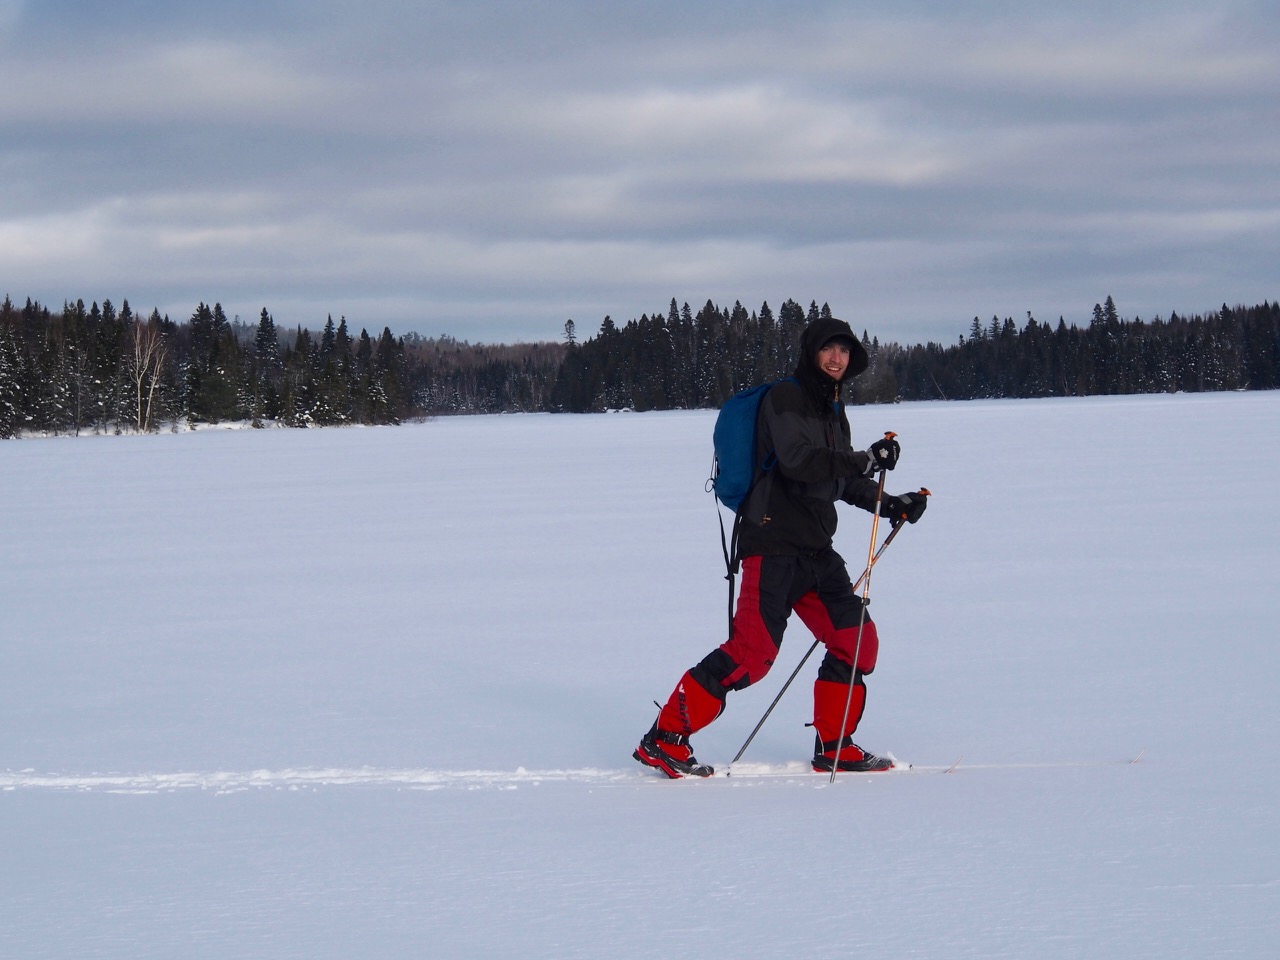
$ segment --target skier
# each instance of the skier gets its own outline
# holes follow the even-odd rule
[[[879,486],[873,474],[895,467],[900,447],[888,435],[865,451],[854,451],[841,395],[845,382],[868,368],[868,354],[845,321],[823,316],[809,323],[802,335],[795,381],[784,380],[770,389],[761,404],[757,431],[758,471],[772,450],[777,464],[763,474],[743,506],[738,553],[742,560],[742,584],[729,639],[684,674],[632,756],[672,778],[713,775],[713,768],[695,759],[689,738],[723,713],[728,692],[743,689],[763,678],[775,661],[788,619],[793,611],[827,648],[814,685],[815,771],[882,771],[894,764],[859,747],[852,740],[865,706],[865,678],[875,667],[879,643],[875,623],[865,615],[842,558],[832,547],[837,521],[837,499],[875,513]],[[918,522],[928,503],[923,492],[883,497],[879,513],[896,521]]]

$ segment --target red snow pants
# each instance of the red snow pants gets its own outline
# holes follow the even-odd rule
[[[844,561],[834,549],[805,556],[753,556],[743,560],[742,581],[730,639],[696,665],[690,673],[707,691],[723,699],[730,690],[740,690],[762,679],[774,664],[790,614],[794,611],[814,635],[828,650],[819,669],[819,679],[849,683],[856,667],[857,674],[871,674],[876,664],[879,642],[876,626],[868,615],[864,620],[862,600],[855,593]]]

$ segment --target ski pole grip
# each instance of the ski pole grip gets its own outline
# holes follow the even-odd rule
[[[899,515],[891,518],[891,523],[895,530],[908,520],[908,513],[904,512]],[[932,495],[930,490],[923,486],[917,490],[918,494],[927,498]]]
[[[883,439],[872,444],[867,452],[872,458],[872,465],[868,469],[880,472],[883,485],[883,478],[885,471],[893,469],[897,461],[897,452],[899,448],[895,440],[897,433],[892,431],[885,431]],[[880,447],[884,447],[884,460],[878,451]]]

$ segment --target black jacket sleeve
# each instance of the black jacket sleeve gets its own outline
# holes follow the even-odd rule
[[[847,503],[873,513],[877,512],[877,498],[879,490],[879,481],[865,478],[856,478],[847,482],[840,499]]]

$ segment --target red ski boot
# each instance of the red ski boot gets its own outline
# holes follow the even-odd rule
[[[894,768],[893,761],[867,752],[853,742],[852,735],[857,728],[865,706],[866,688],[864,683],[854,683],[851,703],[848,684],[826,680],[816,680],[814,691],[815,754],[812,761],[812,769],[817,772],[830,772],[834,765],[838,771],[861,772],[881,772]],[[844,731],[839,730],[848,701],[848,715]]]
[[[658,769],[672,779],[688,776],[708,777],[714,775],[713,767],[699,762],[693,755],[688,737],[713,721],[723,711],[724,703],[709,693],[686,671],[650,730],[642,739],[633,756],[638,762]]]

